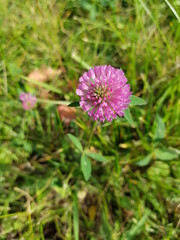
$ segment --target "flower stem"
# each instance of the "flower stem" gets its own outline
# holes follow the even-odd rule
[[[38,98],[37,101],[40,102],[49,104],[53,104],[57,105],[55,104],[60,105],[60,104],[63,105],[68,105],[71,103],[67,101],[60,101],[52,100],[42,99]]]
[[[84,148],[88,149],[90,145],[92,137],[96,128],[97,124],[96,120],[93,125],[93,126],[89,139],[86,147]]]

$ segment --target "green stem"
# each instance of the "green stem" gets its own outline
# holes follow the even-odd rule
[[[42,124],[40,118],[39,113],[36,109],[35,112],[35,116],[37,123],[37,125],[41,133],[43,133],[44,132]]]
[[[93,128],[90,135],[87,145],[85,148],[86,149],[88,149],[90,145],[91,140],[94,133],[95,129],[97,125],[97,123],[95,120],[93,127]]]
[[[64,105],[68,105],[71,103],[67,101],[59,101],[53,100],[39,99],[38,97],[37,101],[39,102],[51,104],[55,104],[59,105],[60,104]]]

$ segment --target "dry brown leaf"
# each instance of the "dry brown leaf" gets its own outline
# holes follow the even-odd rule
[[[61,69],[56,70],[50,67],[43,66],[39,69],[36,69],[31,72],[28,76],[28,78],[32,79],[33,80],[41,82],[45,82],[52,79],[57,76],[61,74],[61,73],[65,70]]]
[[[97,206],[95,205],[93,205],[89,207],[88,212],[89,217],[91,221],[94,221],[96,216],[97,208]]]
[[[64,121],[67,126],[70,122],[71,121],[76,118],[76,109],[74,108],[62,105],[61,105],[57,107],[59,108],[58,109],[59,115],[63,122]]]
[[[66,70],[63,68],[57,70],[50,67],[44,66],[43,65],[40,69],[36,69],[31,72],[27,77],[35,81],[42,82],[46,82],[50,80],[51,80],[57,76],[61,74]],[[40,98],[47,99],[49,98],[49,91],[36,86],[39,91],[39,94],[38,94]],[[35,86],[35,84],[31,83],[30,84],[31,86]]]

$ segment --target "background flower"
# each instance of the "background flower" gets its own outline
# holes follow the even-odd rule
[[[24,93],[24,92],[20,94],[19,99],[21,100],[23,108],[26,110],[29,110],[33,109],[37,101],[36,96],[34,96],[29,93]]]

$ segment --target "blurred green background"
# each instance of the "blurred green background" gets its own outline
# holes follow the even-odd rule
[[[180,109],[179,105],[180,75],[180,0],[161,0],[86,0],[55,0],[23,1],[0,0],[0,240],[21,239],[43,239],[77,239],[104,240],[159,239],[170,240],[179,239],[180,229],[180,171],[179,152],[180,138],[179,129]],[[122,118],[115,120],[111,123],[98,124],[89,147],[91,151],[100,153],[108,159],[104,164],[92,160],[93,171],[90,180],[86,183],[80,168],[80,154],[67,136],[68,132],[79,138],[84,147],[92,130],[93,121],[79,108],[73,110],[58,108],[58,104],[51,104],[49,100],[79,101],[79,97],[75,93],[79,77],[91,66],[107,64],[123,69],[134,93],[147,101],[146,106],[130,108],[135,123],[133,127]],[[48,103],[39,103],[33,111],[24,111],[18,99],[22,91],[34,93],[38,98],[45,99]]]

